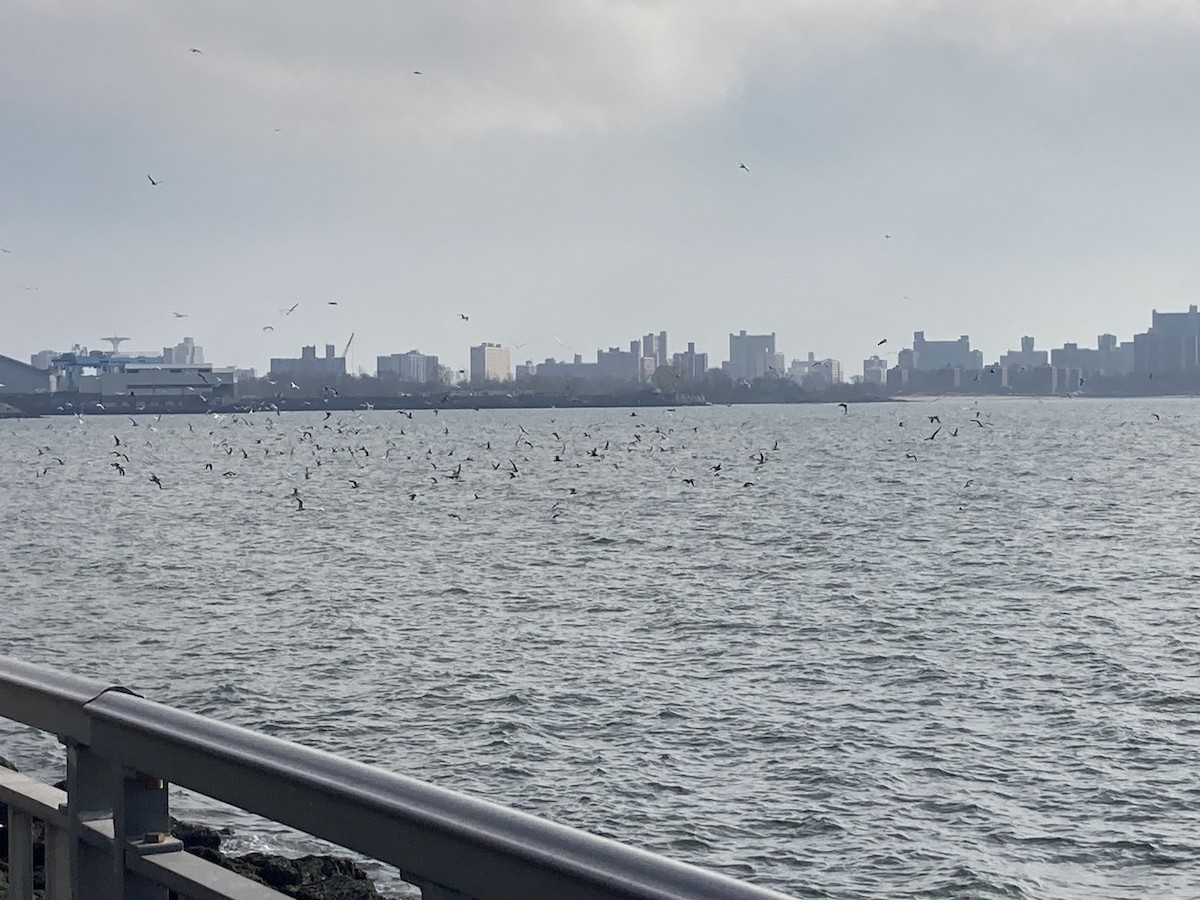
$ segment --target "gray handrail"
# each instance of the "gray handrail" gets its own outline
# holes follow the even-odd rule
[[[109,690],[131,693],[125,688],[21,662],[11,658],[0,656],[0,716],[27,724],[35,728],[86,743],[88,739],[90,720],[84,710],[85,704]]]
[[[397,867],[406,881],[471,897],[519,900],[586,898],[590,900],[778,899],[783,895],[490,802],[147,700],[78,680],[65,681],[53,672],[0,659],[0,715],[43,727],[55,722],[59,736],[87,743],[88,752],[111,763],[176,784],[290,826]],[[39,679],[59,709],[49,716],[36,709]],[[79,704],[73,715],[66,709],[73,700]]]

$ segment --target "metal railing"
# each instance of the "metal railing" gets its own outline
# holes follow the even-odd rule
[[[489,802],[150,701],[123,689],[0,657],[0,716],[55,734],[67,747],[67,791],[0,768],[0,802],[8,805],[10,900],[32,900],[32,824],[44,821],[46,900],[167,900],[169,890],[194,900],[277,900],[284,895],[183,851],[181,842],[171,838],[167,784],[175,784],[292,827],[393,866],[429,900],[526,900],[584,898],[588,900],[779,900],[783,895]]]

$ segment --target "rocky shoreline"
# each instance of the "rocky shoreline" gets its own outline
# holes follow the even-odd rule
[[[309,855],[297,858],[258,852],[229,856],[221,851],[222,836],[232,833],[227,829],[220,830],[172,819],[171,834],[182,842],[186,851],[299,900],[387,900],[377,889],[366,873],[351,859],[330,855]],[[8,882],[7,807],[0,802],[0,900],[8,900]],[[44,887],[44,868],[45,855],[42,826],[35,822],[34,865],[35,897],[40,898]],[[0,765],[15,771],[16,767],[0,756]]]

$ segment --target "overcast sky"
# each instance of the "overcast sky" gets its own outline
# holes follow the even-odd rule
[[[353,331],[353,363],[373,374],[375,355],[420,349],[459,369],[480,340],[515,345],[513,361],[584,354],[665,328],[674,352],[693,339],[714,364],[727,357],[729,331],[776,332],[782,353],[839,357],[852,375],[883,336],[894,353],[922,328],[931,340],[969,334],[989,362],[1031,333],[1043,348],[1146,330],[1151,309],[1183,309],[1200,298],[1200,3],[1184,2],[973,0],[676,0],[320,2],[268,0],[165,4],[158,0],[6,0],[0,4],[0,248],[0,353],[19,358],[120,332],[134,349],[155,350],[191,334],[214,363],[259,367],[308,343],[344,345]]]

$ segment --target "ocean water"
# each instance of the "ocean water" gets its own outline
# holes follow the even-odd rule
[[[1200,405],[1190,400],[941,400],[852,406],[754,406],[663,409],[398,412],[29,420],[0,423],[0,508],[3,512],[1,653],[129,685],[148,697],[504,803],[802,897],[1200,897]],[[189,817],[235,826],[234,845],[302,852],[309,842],[193,796],[180,801]],[[56,778],[62,754],[52,739],[0,724],[0,751],[26,769]]]

